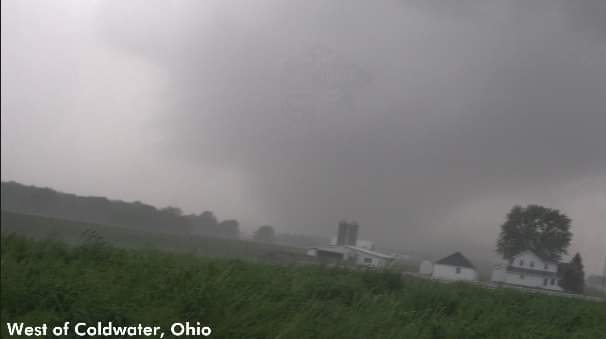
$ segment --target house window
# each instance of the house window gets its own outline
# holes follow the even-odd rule
[[[524,273],[521,273],[520,275],[520,279],[523,280],[524,280],[525,276],[524,277]]]
[[[372,258],[364,258],[364,263],[372,263]]]
[[[534,267],[535,266],[534,261],[530,261],[530,267]]]
[[[550,280],[546,277],[545,276],[543,283],[544,286],[547,286],[548,284],[548,280]]]
[[[545,270],[548,270],[549,266],[548,264],[545,264],[544,267]]]
[[[456,274],[460,274],[461,270],[461,268],[460,267],[456,267]]]
[[[522,258],[520,261],[519,259],[519,264],[520,266],[524,266],[524,261]]]
[[[553,285],[555,285],[555,278],[551,278],[550,284]]]

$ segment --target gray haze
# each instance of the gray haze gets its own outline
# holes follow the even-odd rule
[[[52,187],[63,191],[182,207],[187,213],[211,209],[223,218],[237,218],[248,228],[269,222],[282,232],[332,235],[340,218],[356,219],[362,227],[361,236],[393,248],[492,252],[500,226],[512,205],[536,203],[560,209],[573,218],[573,251],[580,250],[590,271],[600,271],[606,253],[606,4],[603,0],[471,1],[406,0],[396,1],[52,1],[2,1],[2,179]]]

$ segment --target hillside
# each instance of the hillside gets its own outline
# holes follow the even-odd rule
[[[238,238],[239,224],[235,219],[219,221],[211,211],[205,211],[199,214],[184,215],[179,208],[173,207],[158,208],[141,202],[128,202],[100,197],[79,196],[74,194],[64,193],[51,189],[24,185],[13,181],[1,183],[1,200],[2,210],[20,213],[91,223],[121,226],[142,231],[148,231],[177,234],[193,234],[229,238]]]
[[[23,321],[30,324],[46,321],[52,324],[73,321],[92,323],[108,320],[120,325],[140,323],[161,326],[167,330],[172,322],[197,321],[212,327],[212,338],[514,338],[598,338],[606,332],[606,304],[539,295],[530,295],[508,290],[488,290],[462,284],[449,285],[411,278],[401,278],[398,274],[331,270],[310,266],[276,266],[233,260],[203,258],[144,250],[123,250],[111,248],[93,240],[76,247],[48,241],[36,242],[15,236],[3,236],[1,249],[2,321]],[[7,337],[6,328],[2,327],[2,337]]]
[[[232,239],[216,238],[188,235],[179,235],[135,230],[123,227],[80,222],[2,211],[1,218],[2,232],[5,236],[12,233],[37,239],[46,239],[63,241],[73,244],[79,244],[92,237],[97,238],[108,244],[116,245],[121,247],[142,248],[149,248],[190,253],[203,256],[263,260],[271,260],[276,257],[288,261],[294,261],[304,254],[304,249]]]

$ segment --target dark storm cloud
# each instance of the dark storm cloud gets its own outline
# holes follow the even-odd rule
[[[211,6],[192,4],[188,12],[147,5],[133,22],[122,17],[127,12],[113,6],[105,12],[114,30],[127,26],[132,40],[118,42],[167,67],[175,80],[172,142],[189,161],[243,169],[251,179],[255,194],[271,213],[273,221],[287,226],[306,225],[312,231],[334,228],[334,222],[341,217],[356,218],[379,234],[400,235],[434,226],[446,212],[468,200],[486,196],[516,194],[524,189],[557,186],[576,177],[606,175],[603,129],[606,124],[606,51],[602,38],[604,9],[600,2],[540,1],[536,2],[418,1],[380,2],[255,2],[255,11],[234,4],[212,7],[212,19],[205,13]],[[181,35],[173,37],[174,25],[182,27]],[[193,12],[204,16],[199,22]]]
[[[343,205],[335,209],[344,214],[359,214],[359,208],[376,209],[385,219],[383,204],[398,210],[418,209],[406,187],[433,200],[448,191],[481,182],[494,189],[513,189],[548,180],[552,183],[573,172],[580,175],[604,173],[605,159],[600,152],[602,126],[606,125],[604,45],[591,40],[584,31],[576,33],[574,23],[583,22],[599,31],[603,7],[597,2],[568,4],[560,1],[520,2],[475,2],[408,1],[375,3],[357,2],[259,2],[249,18],[236,4],[213,7],[213,24],[205,23],[205,6],[193,4],[187,9],[203,16],[199,23],[192,14],[165,5],[141,7],[134,26],[128,17],[128,28],[132,43],[145,56],[162,63],[175,75],[177,115],[175,142],[190,149],[188,157],[245,168],[259,185],[259,193],[276,206],[275,212],[285,218],[324,206]],[[120,25],[121,16],[133,12],[110,6],[108,16]],[[175,25],[181,26],[187,37],[172,35]]]
[[[397,246],[460,246],[470,240],[492,249],[499,224],[512,204],[536,202],[573,211],[584,218],[577,226],[577,239],[586,239],[582,245],[595,259],[606,240],[600,204],[606,200],[606,165],[604,128],[606,121],[606,12],[603,0],[478,1],[398,0],[390,1],[277,1],[155,1],[101,2],[96,15],[96,31],[108,46],[153,63],[167,75],[169,84],[159,99],[165,107],[162,122],[163,142],[150,153],[163,153],[169,162],[194,166],[203,178],[208,168],[239,172],[250,191],[251,203],[266,214],[266,220],[284,231],[331,234],[340,218],[357,219],[362,226],[362,236]],[[592,201],[578,208],[576,201]],[[196,173],[186,178],[196,182]]]
[[[603,42],[606,38],[606,2],[599,0],[586,0],[582,1],[572,1],[564,2],[563,7],[567,13],[572,25],[573,29],[577,30],[581,32],[590,34],[597,39],[601,39]]]

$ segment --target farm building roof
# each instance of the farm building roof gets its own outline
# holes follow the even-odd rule
[[[379,258],[388,259],[394,259],[394,256],[378,252],[363,248],[354,246],[345,246],[348,248],[352,250],[367,254],[367,255],[374,256]]]
[[[468,259],[459,252],[455,252],[455,253],[440,260],[435,263],[438,264],[454,266],[471,268],[475,268],[474,267]]]
[[[336,247],[311,247],[319,251],[326,252],[337,253],[342,254],[346,254],[350,252],[345,248],[343,247],[339,247],[335,246]]]

